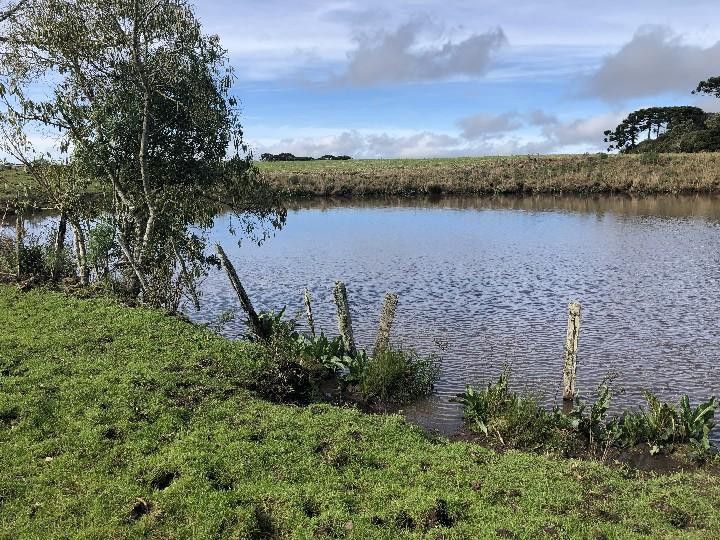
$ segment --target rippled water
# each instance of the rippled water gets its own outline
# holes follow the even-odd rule
[[[615,400],[615,406],[638,405],[643,389],[650,389],[671,400],[685,392],[696,400],[720,393],[720,199],[706,197],[612,198],[572,198],[528,197],[491,199],[475,198],[387,202],[309,204],[290,210],[287,226],[260,248],[227,235],[227,218],[220,218],[212,237],[223,242],[257,309],[279,309],[287,304],[289,313],[301,313],[303,288],[308,287],[314,295],[316,318],[324,332],[336,333],[331,290],[335,280],[346,281],[358,343],[370,347],[373,342],[384,292],[394,291],[401,297],[393,340],[426,352],[438,352],[436,340],[448,341],[448,349],[442,353],[442,377],[435,396],[405,411],[412,420],[448,434],[461,425],[458,406],[448,401],[468,384],[483,383],[496,377],[506,363],[512,367],[514,386],[538,393],[549,403],[560,399],[567,302],[578,299],[583,307],[578,374],[579,392],[590,397],[606,374],[617,373],[616,384],[626,391]],[[201,321],[212,321],[219,313],[239,306],[223,272],[215,272],[203,283],[204,307],[192,316]],[[224,329],[228,336],[239,336],[244,330],[239,318]]]
[[[289,314],[301,313],[303,288],[308,287],[314,295],[316,320],[326,333],[336,334],[332,287],[337,279],[347,284],[358,344],[372,346],[384,292],[393,291],[401,296],[393,340],[426,352],[439,352],[436,340],[449,343],[442,355],[442,377],[435,396],[404,411],[411,420],[448,434],[461,426],[460,410],[448,400],[469,385],[494,380],[506,363],[512,366],[514,387],[538,393],[548,404],[560,401],[567,302],[578,299],[583,307],[578,374],[579,392],[590,398],[605,375],[617,373],[616,384],[625,391],[615,399],[615,408],[642,404],[642,389],[650,389],[669,400],[687,392],[694,401],[720,394],[720,199],[709,197],[665,197],[636,198],[615,197],[591,198],[516,197],[352,202],[310,202],[290,210],[286,227],[259,248],[248,241],[241,245],[227,232],[229,217],[220,217],[211,237],[223,243],[257,309],[279,309],[287,305]],[[202,322],[215,321],[222,312],[240,309],[224,273],[216,270],[203,282],[203,309],[199,312],[188,311],[191,317]],[[239,337],[245,330],[240,317],[224,327],[227,336]]]

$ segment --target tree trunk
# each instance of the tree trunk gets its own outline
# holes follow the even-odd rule
[[[390,335],[395,316],[398,300],[397,294],[388,292],[385,296],[383,307],[381,312],[379,328],[374,349],[374,357],[386,350],[389,345],[390,339]]]
[[[87,261],[86,240],[84,232],[81,226],[78,222],[71,222],[71,225],[75,239],[76,257],[77,276],[82,286],[86,286],[89,284],[90,270]]]
[[[24,224],[21,211],[18,209],[16,212],[16,241],[15,245],[16,263],[16,279],[19,283],[22,280],[24,268],[23,261],[24,235]]]
[[[311,334],[314,337],[316,337],[316,331],[315,327],[313,314],[312,309],[312,297],[310,291],[307,289],[305,289],[304,294],[304,300],[306,316]]]
[[[579,303],[571,303],[568,307],[568,321],[564,357],[563,398],[566,405],[572,404],[576,396],[576,378],[577,364],[578,346],[581,318],[581,307]]]
[[[337,309],[337,315],[338,329],[343,341],[346,351],[351,357],[355,357],[357,353],[348,301],[346,287],[342,281],[336,282],[333,294]]]
[[[60,216],[57,233],[56,235],[54,249],[54,261],[51,278],[53,282],[56,282],[60,279],[62,270],[62,256],[64,251],[67,225],[67,214],[63,211]]]

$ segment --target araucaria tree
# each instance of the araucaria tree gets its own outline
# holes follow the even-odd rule
[[[19,120],[57,129],[60,149],[69,153],[74,170],[112,195],[111,215],[122,270],[126,276],[129,290],[147,301],[172,307],[182,286],[192,291],[194,280],[209,262],[203,254],[203,230],[212,225],[213,217],[222,207],[235,211],[246,233],[283,225],[285,213],[274,194],[264,185],[252,165],[239,120],[238,106],[230,92],[234,77],[227,55],[216,36],[205,36],[188,0],[30,0],[6,22],[3,56],[7,72],[6,103]],[[48,98],[38,99],[32,89],[43,83],[53,88]]]

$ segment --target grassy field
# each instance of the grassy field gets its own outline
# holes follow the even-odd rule
[[[386,195],[401,196],[447,194],[600,193],[657,193],[712,192],[720,191],[720,154],[669,154],[665,155],[612,155],[521,156],[505,157],[408,160],[368,160],[259,163],[259,169],[272,183],[296,197],[321,196],[373,196]]]
[[[0,290],[0,538],[189,538],[368,538],[372,539],[421,538],[717,538],[720,534],[720,478],[706,471],[658,477],[590,462],[559,460],[515,452],[499,454],[472,444],[431,438],[396,416],[372,416],[324,405],[301,407],[268,403],[247,391],[261,364],[259,351],[247,343],[226,341],[205,330],[152,310],[126,308],[108,299],[80,300],[53,292],[20,293],[8,285]]]
[[[628,193],[641,194],[674,193],[720,193],[720,153],[714,154],[610,155],[521,156],[464,158],[283,162],[257,162],[259,170],[271,183],[286,193],[289,199],[335,196],[354,197],[402,196],[451,194],[455,195],[532,194],[560,194]],[[0,202],[3,206],[29,184],[26,175],[20,170],[2,170],[0,174]],[[41,195],[30,190],[29,195],[39,207],[46,204]],[[101,191],[99,187],[89,195],[97,196]]]
[[[28,202],[36,208],[46,208],[49,204],[46,197],[43,193],[39,192],[37,188],[22,169],[11,168],[13,169],[0,169],[0,217],[5,210],[9,202],[19,198],[20,200]],[[100,186],[93,186],[87,195],[90,197],[100,198],[103,194]]]

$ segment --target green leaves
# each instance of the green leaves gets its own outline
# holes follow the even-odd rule
[[[566,452],[579,446],[588,445],[591,450],[596,446],[632,447],[644,443],[649,444],[652,455],[676,444],[690,444],[699,458],[713,450],[709,436],[715,425],[714,416],[720,405],[720,400],[713,398],[693,408],[687,395],[681,398],[678,407],[662,401],[652,392],[644,392],[647,408],[634,411],[625,411],[621,415],[608,418],[612,392],[608,379],[599,386],[597,400],[590,406],[578,399],[570,412],[564,413],[557,409],[550,411],[543,409],[530,397],[508,391],[509,371],[505,370],[497,381],[482,388],[469,388],[455,400],[462,405],[466,424],[487,437],[494,436],[506,446],[523,449]]]

